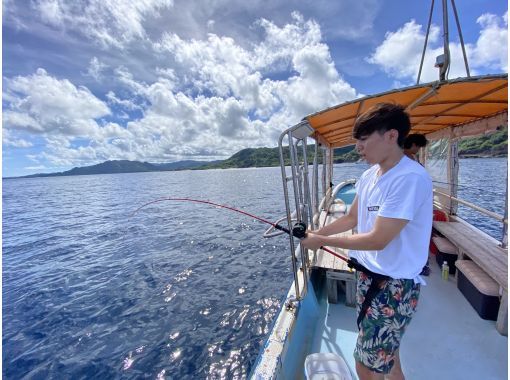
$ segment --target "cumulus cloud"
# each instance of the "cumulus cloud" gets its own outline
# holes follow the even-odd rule
[[[395,32],[387,32],[383,43],[377,47],[375,51],[368,60],[371,63],[379,65],[389,74],[395,77],[402,78],[415,76],[417,73],[425,37],[421,25],[417,24],[415,20],[411,20]],[[437,43],[440,29],[436,26],[432,26],[429,37],[429,44]],[[430,52],[427,57],[427,63],[434,58]]]
[[[110,112],[106,104],[94,96],[87,88],[75,86],[67,80],[60,80],[50,76],[45,70],[39,68],[35,74],[24,77],[20,76],[5,80],[5,89],[8,94],[8,100],[5,112],[7,116],[4,120],[4,128],[13,129],[24,129],[36,133],[53,133],[66,134],[74,136],[92,137],[97,131],[98,127],[94,119],[108,115]]]
[[[185,39],[174,33],[166,33],[152,45],[155,53],[169,62],[168,66],[155,67],[155,79],[150,83],[140,80],[127,66],[112,67],[112,81],[119,87],[119,91],[108,90],[104,95],[106,104],[85,87],[77,86],[65,79],[56,79],[41,68],[32,75],[7,79],[4,98],[8,99],[4,127],[13,130],[22,130],[45,137],[46,149],[37,158],[55,165],[74,166],[94,163],[109,159],[131,159],[161,162],[187,158],[210,159],[224,158],[245,147],[274,146],[277,138],[283,129],[299,121],[310,112],[356,97],[356,92],[337,72],[327,46],[323,43],[319,25],[314,21],[304,19],[299,13],[294,13],[292,23],[279,26],[268,20],[262,19],[255,25],[263,35],[261,42],[242,47],[234,38],[210,34],[204,39]],[[99,77],[106,66],[93,57],[89,65],[89,75]],[[139,115],[121,126],[126,113],[134,111]]]
[[[250,49],[242,47],[231,38],[210,34],[206,40],[184,39],[174,33],[166,33],[153,47],[158,54],[166,54],[177,63],[169,74],[170,79],[162,76],[155,83],[148,85],[137,82],[126,68],[118,71],[118,79],[124,83],[138,96],[144,96],[149,104],[142,119],[130,122],[127,129],[152,153],[160,151],[160,158],[178,154],[199,155],[204,153],[203,147],[207,145],[209,154],[218,155],[231,154],[244,147],[253,146],[274,145],[278,134],[286,127],[298,121],[306,114],[356,96],[355,90],[340,77],[333,63],[327,46],[321,42],[320,27],[314,21],[306,21],[297,12],[294,16],[294,23],[280,27],[267,20],[262,20],[257,24],[265,34],[265,38]],[[279,80],[270,78],[275,74],[283,77]]]
[[[99,125],[96,120],[109,115],[110,111],[106,104],[97,98],[87,89],[83,87],[77,87],[65,79],[58,79],[51,76],[44,69],[38,69],[35,74],[24,77],[20,76],[5,80],[4,91],[7,95],[4,101],[3,129],[4,135],[3,146],[14,146],[18,148],[27,148],[33,146],[29,138],[37,136],[44,138],[49,142],[59,138],[61,149],[74,150],[70,141],[77,139],[96,140],[103,141],[120,136],[126,138],[126,130],[118,125]],[[27,138],[16,138],[16,134],[24,134]],[[48,143],[49,150],[54,148]]]
[[[477,23],[482,27],[480,34],[472,53],[473,63],[477,66],[488,66],[494,69],[498,69],[507,72],[508,70],[508,12],[506,12],[502,18],[492,14],[484,14],[477,19]]]
[[[421,25],[417,24],[415,20],[411,20],[395,32],[387,32],[384,40],[367,60],[371,63],[378,65],[391,76],[400,80],[409,81],[416,80],[418,72],[425,36],[425,30]],[[507,13],[502,17],[490,14],[485,14],[479,17],[477,22],[481,25],[480,35],[475,44],[465,44],[471,74],[476,75],[481,68],[490,68],[498,72],[507,70],[507,49],[508,39],[507,26]],[[438,80],[438,69],[434,67],[436,56],[443,54],[441,31],[438,26],[432,25],[422,71],[421,82]],[[450,42],[451,65],[449,74],[449,78],[454,78],[466,75],[460,42]]]
[[[109,159],[131,159],[164,162],[188,158],[203,159],[223,158],[245,147],[274,146],[281,131],[312,112],[361,96],[341,75],[326,41],[334,48],[337,65],[348,62],[352,68],[344,67],[351,75],[367,75],[366,66],[373,72],[379,67],[400,86],[415,82],[425,35],[423,26],[412,20],[389,32],[367,60],[372,64],[360,65],[360,70],[352,70],[353,62],[358,62],[357,52],[373,40],[374,28],[384,23],[373,24],[383,6],[376,0],[359,0],[302,2],[298,0],[259,2],[239,0],[204,2],[161,0],[149,0],[130,2],[111,0],[64,1],[60,0],[5,0],[4,5],[4,47],[9,54],[5,54],[3,86],[3,143],[5,147],[29,150],[35,164],[79,166]],[[484,13],[478,19],[479,37],[466,45],[473,74],[507,71],[507,33],[508,15],[502,17]],[[433,25],[421,81],[437,80],[438,73],[434,66],[435,57],[442,53],[440,27]],[[453,41],[451,48],[453,63],[448,77],[465,75],[459,43]]]
[[[341,78],[335,68],[327,46],[321,42],[320,26],[312,20],[305,21],[299,13],[293,13],[294,23],[280,27],[267,20],[259,20],[258,25],[264,30],[265,38],[250,50],[238,46],[233,39],[210,34],[207,40],[184,40],[174,34],[165,34],[161,40],[154,45],[155,51],[168,53],[177,61],[181,68],[186,68],[186,80],[196,88],[204,92],[212,92],[215,96],[226,97],[231,96],[241,101],[248,110],[252,110],[260,117],[268,117],[283,107],[294,116],[294,122],[312,109],[355,97],[355,90]],[[270,80],[270,74],[284,74],[283,80]],[[295,99],[295,106],[281,101]],[[308,96],[311,90],[316,96],[312,97]]]

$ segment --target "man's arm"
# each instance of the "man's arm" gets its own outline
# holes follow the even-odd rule
[[[301,240],[301,244],[306,248],[314,250],[324,246],[336,247],[348,249],[374,251],[384,249],[400,232],[409,221],[405,219],[390,218],[378,216],[375,222],[374,227],[370,232],[353,235],[338,237],[324,236],[313,233],[308,233],[306,238]]]
[[[334,222],[318,230],[311,232],[314,234],[326,236],[336,234],[347,231],[353,228],[357,225],[358,205],[358,199],[356,195],[354,200],[347,214],[334,221]]]

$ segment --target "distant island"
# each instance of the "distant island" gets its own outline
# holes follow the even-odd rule
[[[25,178],[82,175],[148,172],[187,170],[196,170],[255,167],[272,167],[280,165],[278,148],[247,148],[236,153],[228,159],[213,161],[201,161],[187,160],[170,163],[153,163],[124,160],[113,160],[90,166],[76,167],[68,171],[52,173],[41,173],[19,177],[10,178]],[[462,140],[459,144],[459,154],[460,158],[479,157],[506,157],[508,150],[507,127],[492,134]],[[353,146],[334,149],[334,163],[357,162],[360,158]],[[312,149],[309,149],[309,162],[312,163]],[[283,153],[285,157],[289,157],[288,146]],[[318,159],[322,159],[321,154]]]
[[[52,173],[41,173],[19,177],[10,177],[16,178],[50,177],[61,176],[84,175],[148,172],[172,171],[185,170],[198,170],[257,167],[271,167],[280,165],[278,148],[247,148],[236,153],[228,159],[212,161],[201,161],[187,160],[170,163],[154,163],[124,160],[110,160],[99,164],[82,167],[76,167],[68,171]],[[354,162],[360,159],[353,146],[349,147],[336,149],[334,158],[335,163],[346,162]],[[309,149],[309,162],[312,163],[312,153],[313,149]],[[285,156],[289,156],[288,147],[285,147]]]

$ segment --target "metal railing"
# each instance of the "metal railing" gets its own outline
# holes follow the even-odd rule
[[[293,228],[293,221],[302,222],[308,225],[312,224],[313,209],[312,194],[316,198],[315,191],[310,191],[309,175],[308,170],[307,139],[313,131],[306,121],[304,121],[288,129],[282,133],[279,139],[279,149],[282,179],[285,202],[287,224],[290,232]],[[296,299],[287,302],[299,301],[303,299],[307,292],[308,274],[308,251],[299,245],[300,268],[299,269],[296,255],[297,251],[295,239],[290,233],[289,238]],[[287,175],[283,142],[286,137],[288,140],[288,144],[290,160],[290,166],[291,176]],[[288,186],[289,182],[292,182],[294,203],[294,207],[291,206],[290,192]],[[302,269],[303,279],[303,283],[300,289],[299,270]],[[317,175],[318,171],[314,169],[313,176]],[[317,164],[317,157],[315,157],[314,164]],[[313,183],[314,189],[317,184]]]
[[[434,193],[448,198],[452,201],[454,201],[460,204],[464,205],[501,223],[503,223],[503,237],[501,243],[502,247],[506,249],[507,243],[507,238],[506,233],[508,226],[508,221],[507,216],[504,216],[476,205],[470,202],[461,199],[451,195],[438,190],[439,189],[434,189]],[[438,206],[442,206],[441,204],[437,204]]]

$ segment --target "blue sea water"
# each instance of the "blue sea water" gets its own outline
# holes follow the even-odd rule
[[[3,180],[3,338],[3,377],[8,379],[113,378],[227,379],[247,377],[292,281],[290,256],[286,236],[263,240],[265,225],[251,218],[222,209],[193,203],[163,202],[150,205],[131,217],[133,211],[146,202],[163,197],[192,197],[229,205],[273,221],[284,215],[284,201],[281,195],[281,176],[279,168],[259,168],[21,179]],[[506,183],[506,159],[473,159],[461,161],[461,197],[480,203],[482,194],[489,197],[485,207],[502,214],[504,210]],[[460,214],[497,238],[501,235],[501,226],[460,209]],[[367,165],[336,164],[335,181],[359,176]]]
[[[503,216],[505,212],[505,205],[507,201],[505,197],[507,191],[508,163],[507,158],[494,158],[490,159],[478,158],[460,160],[458,198],[463,199]],[[480,229],[498,240],[502,240],[503,228],[502,224],[489,217],[459,203],[458,211],[458,215]]]

